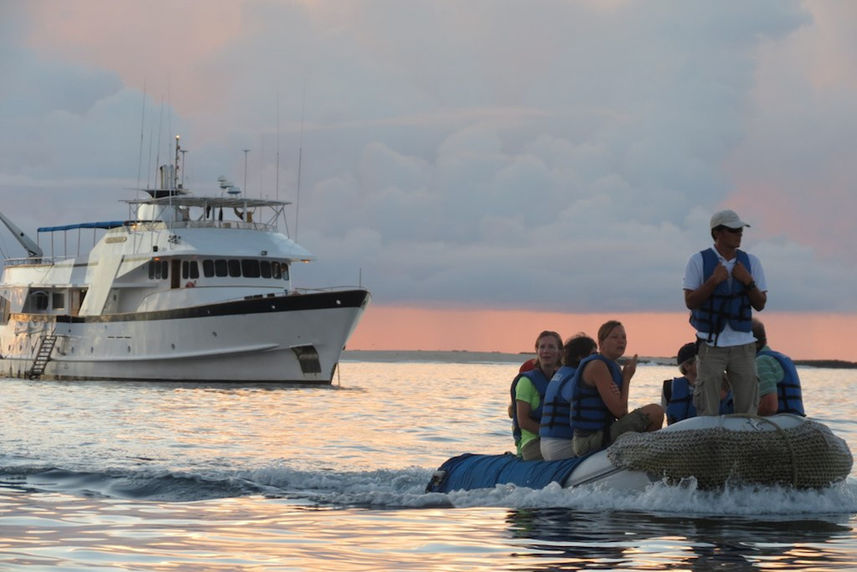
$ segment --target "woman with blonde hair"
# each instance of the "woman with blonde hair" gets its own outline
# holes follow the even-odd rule
[[[548,383],[560,366],[561,357],[562,339],[557,332],[545,330],[539,334],[535,342],[536,358],[535,368],[521,373],[513,380],[510,390],[511,400],[510,412],[513,420],[513,431],[518,455],[525,460],[541,460],[539,433],[543,401]]]
[[[658,404],[649,404],[632,411],[628,410],[630,382],[636,370],[637,354],[622,367],[618,362],[627,348],[627,337],[624,326],[619,321],[611,320],[602,324],[598,331],[598,342],[599,352],[581,361],[573,382],[571,406],[572,410],[571,421],[573,432],[573,446],[575,454],[579,456],[605,448],[626,432],[656,431],[663,425],[664,409]]]

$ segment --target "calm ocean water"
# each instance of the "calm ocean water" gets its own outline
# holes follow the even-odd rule
[[[554,486],[538,491],[509,487],[444,495],[423,493],[431,474],[446,458],[465,452],[500,453],[512,449],[506,406],[508,386],[518,366],[514,363],[438,363],[347,361],[340,365],[340,385],[331,388],[2,380],[0,436],[0,570],[497,570],[854,569],[857,565],[857,472],[842,484],[822,491],[800,492],[784,489],[730,489],[715,494],[657,485],[642,493],[622,493],[595,488],[565,490]],[[801,369],[807,410],[857,450],[857,370]],[[658,399],[661,380],[674,375],[673,367],[640,365],[630,399],[637,405]]]

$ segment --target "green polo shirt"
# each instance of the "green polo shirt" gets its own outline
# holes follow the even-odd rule
[[[785,373],[782,367],[777,359],[771,356],[765,355],[756,355],[756,364],[759,381],[759,393],[760,397],[777,392],[777,384],[784,379]],[[759,351],[770,350],[770,346],[765,346]]]
[[[532,410],[538,409],[540,402],[540,396],[537,389],[527,377],[521,377],[516,386],[516,401],[522,401],[528,403]],[[517,452],[520,457],[522,449],[527,443],[533,440],[539,438],[539,434],[521,428],[521,438],[518,443]]]

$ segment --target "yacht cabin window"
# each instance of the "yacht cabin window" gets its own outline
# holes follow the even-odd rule
[[[24,308],[24,312],[44,312],[48,310],[49,304],[49,297],[47,292],[43,290],[38,290],[30,292]]]
[[[182,261],[182,279],[195,279],[199,278],[199,273],[198,264],[196,260],[192,260],[188,261]]]
[[[240,260],[230,259],[228,261],[229,277],[241,277],[241,264]]]
[[[259,261],[255,259],[243,259],[241,262],[242,274],[244,277],[253,278],[258,278],[260,275],[260,268]]]
[[[167,260],[154,259],[149,262],[148,271],[149,279],[165,279],[169,277],[169,272],[168,270],[169,266]]]
[[[284,261],[251,259],[203,259],[202,264],[202,273],[205,278],[220,277],[237,277],[275,279],[289,280],[288,263]],[[190,276],[182,276],[186,278],[197,278],[199,274],[194,260],[189,267]]]

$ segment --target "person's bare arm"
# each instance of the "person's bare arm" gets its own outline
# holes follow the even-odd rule
[[[778,407],[777,393],[770,393],[761,397],[758,408],[758,415],[763,416],[767,416],[776,414]]]
[[[539,423],[531,418],[530,415],[532,409],[529,403],[521,400],[516,400],[516,405],[518,425],[521,429],[525,429],[531,433],[538,434],[540,429]]]

